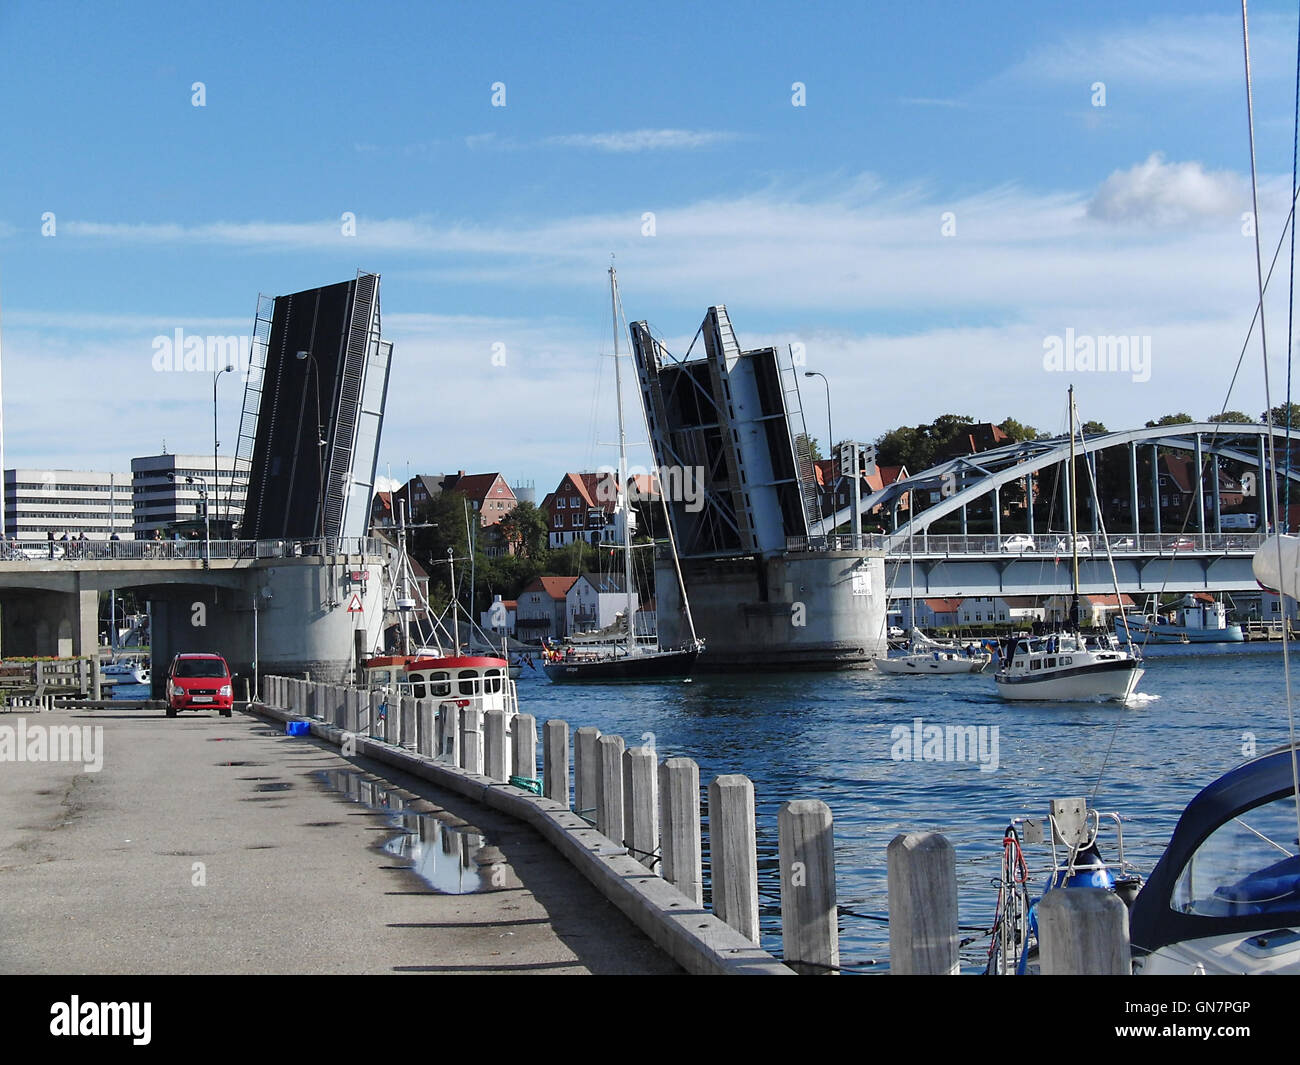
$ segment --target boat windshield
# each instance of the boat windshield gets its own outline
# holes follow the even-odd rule
[[[1178,879],[1171,898],[1171,907],[1177,912],[1223,917],[1300,911],[1300,858],[1296,840],[1295,797],[1286,796],[1233,817],[1210,834],[1191,856]]]

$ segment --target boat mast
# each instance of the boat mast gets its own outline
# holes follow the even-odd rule
[[[453,655],[460,655],[460,649],[458,619],[458,607],[455,582],[453,549],[449,546],[447,550],[447,558],[449,566],[449,578],[451,593],[453,636]]]
[[[633,595],[633,571],[631,553],[629,501],[626,492],[627,463],[625,426],[622,398],[617,289],[615,268],[611,265],[609,271],[611,286],[611,301],[619,443],[619,457],[617,499],[622,507],[623,531],[624,572],[626,599],[627,644],[628,654],[632,655],[635,649],[635,629]]]
[[[1073,385],[1068,389],[1069,405],[1070,456],[1068,479],[1069,493],[1069,507],[1068,524],[1072,555],[1072,572],[1073,588],[1070,612],[1070,621],[1073,631],[1077,634],[1080,628],[1079,571],[1078,546],[1076,532],[1077,525],[1075,479],[1075,410]]]

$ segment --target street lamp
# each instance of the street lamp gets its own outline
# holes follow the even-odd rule
[[[206,570],[210,568],[210,497],[207,480],[201,476],[196,475],[192,476],[187,475],[184,479],[187,484],[200,483],[200,497],[203,502],[203,508],[205,528],[205,544],[203,560],[203,568]],[[177,474],[169,472],[167,476],[169,481],[175,483]]]
[[[308,372],[314,376],[316,401],[318,461],[318,508],[321,544],[320,549],[322,556],[325,552],[325,525],[323,489],[324,485],[324,447],[326,446],[321,419],[319,368],[314,357],[310,351],[297,351],[296,359],[308,362]]]
[[[820,377],[825,385],[827,398],[828,438],[827,455],[831,463],[832,491],[832,513],[834,513],[835,501],[835,496],[838,486],[835,482],[836,478],[835,445],[832,428],[831,413],[831,402],[829,382],[823,373],[812,371],[805,371],[804,377]]]
[[[217,387],[221,374],[234,371],[235,366],[230,364],[214,373],[213,400],[214,452],[214,482],[219,482],[218,450],[219,446],[218,435],[218,404]],[[233,485],[233,469],[232,471],[232,487]]]

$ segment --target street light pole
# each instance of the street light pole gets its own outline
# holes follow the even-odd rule
[[[234,371],[235,367],[232,363],[214,373],[213,398],[214,456],[214,482],[219,482],[218,450],[219,446],[218,435],[218,398],[217,387],[221,374]],[[233,468],[232,470],[232,483],[233,481]]]

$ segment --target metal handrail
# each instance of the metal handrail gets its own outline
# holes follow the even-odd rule
[[[317,537],[307,539],[257,540],[70,540],[18,540],[0,541],[0,561],[38,563],[54,561],[202,561],[205,557],[218,561],[305,557],[325,555],[382,555],[390,549],[387,541],[372,537]]]

